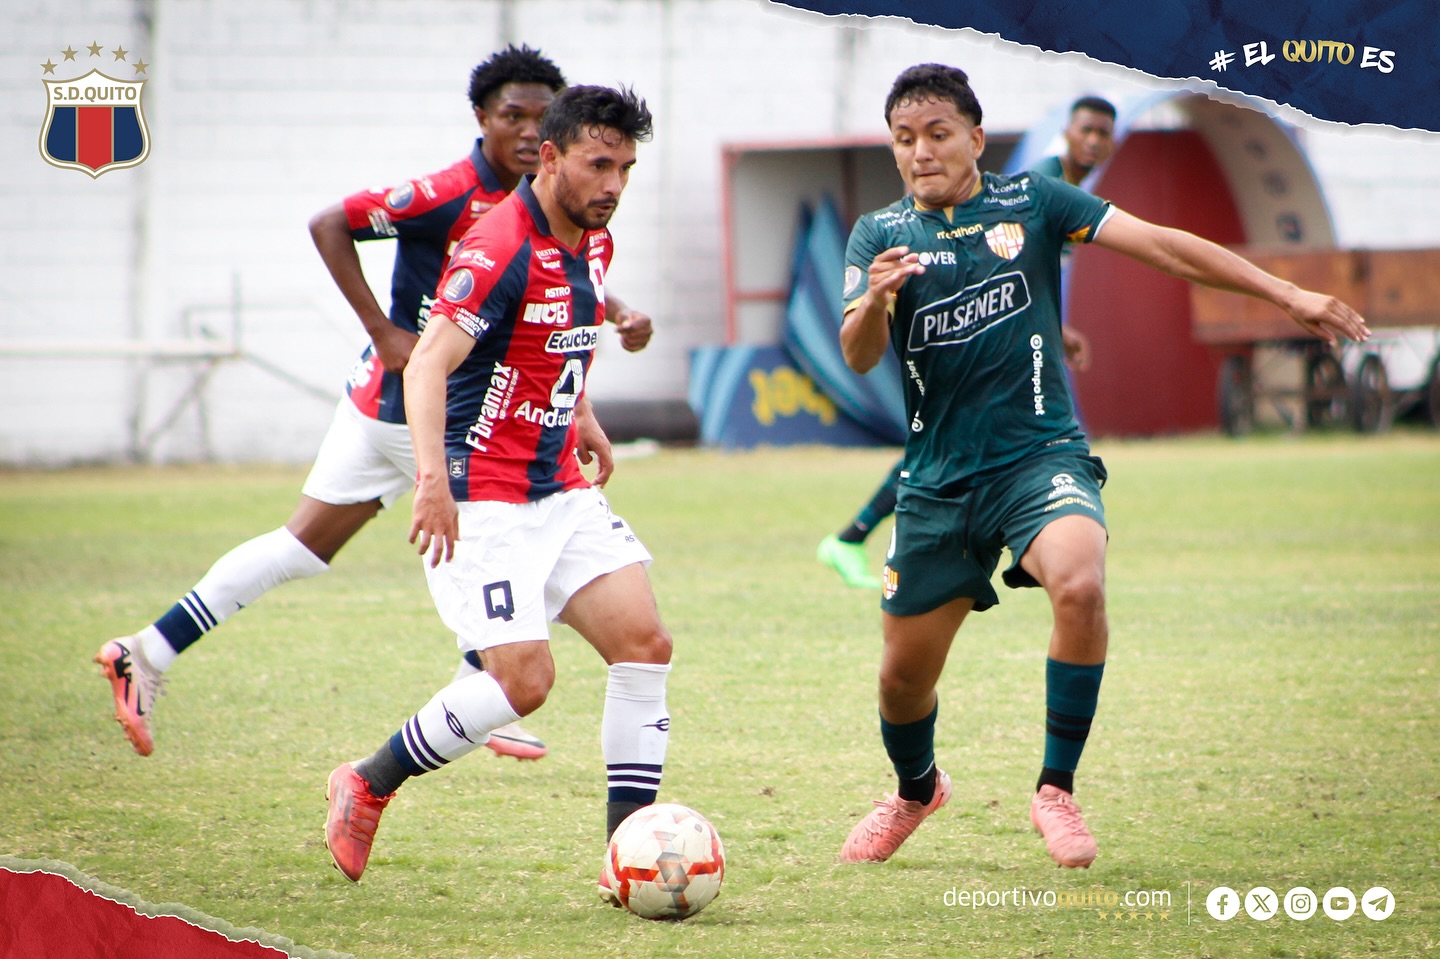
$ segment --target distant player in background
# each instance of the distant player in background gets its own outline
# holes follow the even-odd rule
[[[1062,179],[1076,187],[1109,159],[1113,152],[1116,109],[1110,101],[1096,96],[1084,96],[1073,102],[1063,135],[1065,151],[1042,159],[1033,168],[1032,172]],[[881,588],[881,579],[871,572],[864,544],[879,523],[892,514],[895,508],[903,463],[902,457],[879,487],[846,527],[822,540],[817,549],[817,559],[837,572],[848,586],[859,588]],[[1090,365],[1089,339],[1066,324],[1062,329],[1065,359],[1069,368],[1082,373]],[[1062,268],[1068,265],[1068,244],[1062,257]]]
[[[1115,106],[1108,100],[1095,96],[1085,96],[1078,99],[1071,105],[1068,123],[1062,134],[1065,144],[1064,153],[1047,157],[1037,162],[1031,171],[1060,179],[1078,187],[1094,171],[1105,164],[1114,151],[1114,130],[1117,114]]]
[[[329,777],[326,843],[335,866],[356,882],[366,868],[380,815],[406,779],[439,769],[477,749],[491,730],[529,714],[544,703],[556,679],[547,624],[564,621],[592,645],[609,667],[600,737],[608,778],[606,838],[633,811],[656,800],[671,726],[665,696],[673,641],[660,620],[646,570],[651,556],[623,520],[612,514],[600,490],[613,466],[610,446],[583,390],[606,307],[605,274],[614,251],[608,224],[636,159],[636,143],[651,138],[651,112],[631,90],[576,86],[555,97],[541,126],[540,171],[467,232],[451,259],[428,325],[405,371],[406,404],[418,469],[410,538],[424,555],[432,597],[443,622],[484,660],[485,671],[452,681],[406,721],[372,756],[336,767]],[[595,486],[582,475],[576,458],[599,460]]]
[[[1104,574],[1108,536],[1100,492],[1107,475],[1075,419],[1062,364],[1059,257],[1066,242],[1092,242],[1182,279],[1254,296],[1284,309],[1306,333],[1334,344],[1338,335],[1363,342],[1369,330],[1354,309],[1332,297],[1300,288],[1193,234],[1145,222],[1061,180],[1042,176],[981,174],[977,162],[985,147],[981,108],[963,70],[927,63],[902,71],[887,96],[884,114],[907,197],[859,219],[847,245],[841,345],[848,366],[864,374],[892,348],[905,370],[906,415],[911,423],[881,603],[883,646],[878,682],[880,734],[899,784],[852,829],[839,854],[847,862],[885,862],[952,793],[951,778],[936,767],[937,688],[953,641],[967,616],[999,602],[991,580],[1006,548],[1012,559],[1002,578],[1010,588],[1041,587],[1053,607],[1045,670],[1044,757],[1030,804],[1030,820],[1057,864],[1088,868],[1098,849],[1074,799],[1074,777],[1095,716],[1109,643]]]
[[[415,464],[405,420],[401,373],[424,326],[439,277],[453,246],[468,228],[539,167],[538,128],[545,110],[566,81],[554,63],[533,48],[511,46],[478,65],[470,76],[469,97],[482,134],[466,157],[446,169],[387,189],[357,193],[315,215],[309,226],[321,258],[372,340],[351,375],[295,509],[285,526],[245,542],[217,560],[205,576],[161,618],[133,635],[106,642],[94,657],[112,686],[117,719],[136,752],[147,757],[155,748],[150,722],[165,673],[179,655],[215,627],[280,584],[325,572],[336,553],[377,513],[415,485]],[[361,270],[356,242],[392,238],[397,240],[389,314],[380,307]],[[608,318],[618,324],[625,349],[641,350],[651,336],[651,318],[628,309],[613,295],[607,305]],[[497,753],[531,759],[545,755],[545,744],[520,728],[498,729],[487,744]],[[477,671],[479,660],[459,665],[462,673]]]

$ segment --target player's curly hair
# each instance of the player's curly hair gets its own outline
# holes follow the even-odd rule
[[[490,97],[508,83],[540,83],[557,93],[566,87],[566,80],[557,65],[538,51],[525,45],[518,47],[511,44],[474,68],[470,76],[469,97],[473,106],[483,108]]]
[[[554,99],[546,111],[539,130],[540,140],[552,142],[563,153],[583,132],[595,127],[613,128],[634,141],[643,142],[650,140],[653,132],[653,118],[646,103],[629,87],[614,88],[581,85],[567,88]]]
[[[903,102],[924,99],[948,100],[953,103],[961,114],[969,117],[975,126],[981,126],[983,114],[979,102],[969,84],[967,74],[961,69],[935,63],[926,63],[907,68],[895,80],[885,102],[885,117],[888,126],[895,108]]]

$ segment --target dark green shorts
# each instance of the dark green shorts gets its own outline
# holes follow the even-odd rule
[[[1052,520],[1066,515],[1084,515],[1106,524],[1100,492],[1107,474],[1100,458],[1072,453],[1056,453],[1032,458],[984,484],[946,497],[901,484],[890,548],[884,572],[883,611],[895,615],[919,615],[958,598],[973,598],[975,611],[985,610],[999,601],[990,580],[1007,546],[1013,559],[1002,579],[1011,588],[1039,585],[1019,564],[1032,539]]]

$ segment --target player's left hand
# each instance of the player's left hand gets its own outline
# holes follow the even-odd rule
[[[636,352],[645,348],[653,334],[652,320],[648,315],[636,310],[625,308],[616,315],[615,322],[623,348],[630,352]]]
[[[1079,373],[1085,370],[1089,367],[1091,353],[1088,338],[1076,330],[1067,325],[1062,327],[1062,342],[1065,358],[1068,365]]]
[[[1369,339],[1370,332],[1363,318],[1352,307],[1335,297],[1307,290],[1300,290],[1297,297],[1286,309],[1298,324],[1309,332],[1333,346],[1337,341],[1337,335],[1358,343]]]
[[[595,486],[603,487],[613,472],[614,466],[613,449],[608,437],[600,426],[587,404],[584,411],[578,410],[576,419],[577,431],[576,455],[580,463],[587,466],[594,462],[597,466],[596,474],[592,482]]]

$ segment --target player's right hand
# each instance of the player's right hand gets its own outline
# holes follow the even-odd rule
[[[399,374],[403,372],[419,339],[417,335],[388,323],[385,332],[377,337],[372,337],[375,354],[385,371],[394,374]]]
[[[919,263],[919,255],[910,251],[908,246],[900,246],[887,249],[876,256],[870,265],[868,271],[868,288],[871,293],[892,298],[897,295],[900,288],[910,276],[925,273],[925,267]]]
[[[429,552],[429,565],[435,569],[442,561],[449,562],[453,557],[455,544],[459,541],[457,506],[445,479],[417,482],[412,509],[412,520],[409,542],[418,545],[418,554],[424,558]]]

